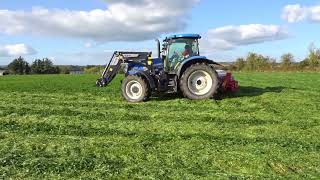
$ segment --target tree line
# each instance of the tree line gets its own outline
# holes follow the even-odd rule
[[[58,74],[60,73],[60,69],[58,66],[54,66],[51,60],[47,58],[41,59],[36,59],[31,65],[22,57],[18,57],[20,58],[15,59],[8,65],[8,69],[11,75],[12,74],[16,74],[20,75],[27,74]]]
[[[320,71],[320,49],[315,47],[314,45],[311,45],[307,56],[303,61],[297,62],[293,54],[289,53],[283,54],[281,57],[280,62],[277,62],[276,59],[270,57],[255,53],[249,53],[245,58],[239,58],[233,63],[228,68],[235,71]],[[22,57],[18,57],[20,58],[15,59],[8,65],[8,69],[10,74],[15,74],[19,75],[28,74],[68,74],[72,71],[76,70],[88,74],[100,74],[105,67],[103,66],[91,66],[89,65],[84,67],[78,66],[55,66],[49,58],[37,59],[30,64]]]
[[[268,56],[264,56],[260,54],[254,53],[248,53],[247,57],[243,58],[238,58],[235,63],[233,63],[230,67],[230,69],[238,71],[316,71],[320,70],[320,49],[315,47],[314,45],[311,45],[307,56],[303,61],[297,62],[293,54],[289,53],[284,54],[281,56],[280,63],[277,63],[276,59],[272,58]]]
[[[18,75],[33,74],[70,74],[70,72],[79,72],[89,74],[99,74],[104,70],[104,66],[96,66],[92,65],[84,66],[77,66],[73,65],[65,66],[60,66],[54,65],[52,61],[48,58],[38,59],[34,60],[30,65],[23,57],[20,57],[15,59],[7,66],[8,72],[10,74]]]

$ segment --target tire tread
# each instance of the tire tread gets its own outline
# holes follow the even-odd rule
[[[205,63],[195,63],[186,69],[186,70],[181,77],[179,83],[180,89],[184,97],[189,99],[194,100],[208,99],[213,97],[216,93],[218,89],[218,80],[217,75],[214,69],[207,64]],[[199,69],[206,70],[210,75],[211,73],[212,77],[213,79],[214,77],[216,84],[213,85],[213,90],[208,93],[207,94],[202,96],[198,96],[190,92],[189,88],[188,87],[188,78],[191,73]],[[209,71],[211,72],[208,72]]]

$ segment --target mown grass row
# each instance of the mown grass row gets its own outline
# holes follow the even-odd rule
[[[177,96],[153,97],[151,101],[140,104],[129,104],[120,97],[120,77],[110,86],[104,89],[98,89],[92,86],[96,77],[90,75],[80,76],[21,76],[0,78],[0,159],[0,177],[23,178],[118,178],[158,178],[162,179],[175,178],[181,179],[216,178],[316,178],[320,176],[320,119],[319,74],[315,73],[243,73],[235,75],[243,87],[239,93],[218,100],[190,101]]]

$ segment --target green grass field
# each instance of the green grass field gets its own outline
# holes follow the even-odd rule
[[[237,73],[236,77],[242,86],[239,93],[219,100],[191,101],[177,96],[159,97],[152,98],[149,102],[138,104],[131,104],[124,101],[120,94],[120,76],[109,87],[101,89],[93,87],[97,76],[93,75],[74,76],[70,75],[26,76],[14,76],[0,77],[0,178],[11,178],[15,179],[28,178],[38,179],[49,178],[61,179],[74,178],[92,179],[96,178],[129,179],[137,178],[146,179],[209,179],[218,178],[227,179],[250,178],[254,179],[261,178],[320,179],[320,73]]]

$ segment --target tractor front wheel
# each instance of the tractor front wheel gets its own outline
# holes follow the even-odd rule
[[[129,102],[137,103],[138,102],[142,102],[148,100],[150,96],[151,92],[150,93],[151,89],[149,87],[148,82],[142,77],[134,75],[129,75],[122,83],[122,96]]]
[[[185,97],[193,100],[197,100],[208,99],[212,98],[217,91],[219,81],[216,73],[214,69],[208,65],[206,64],[194,64],[189,67],[183,74],[180,80],[180,88],[182,92]]]

